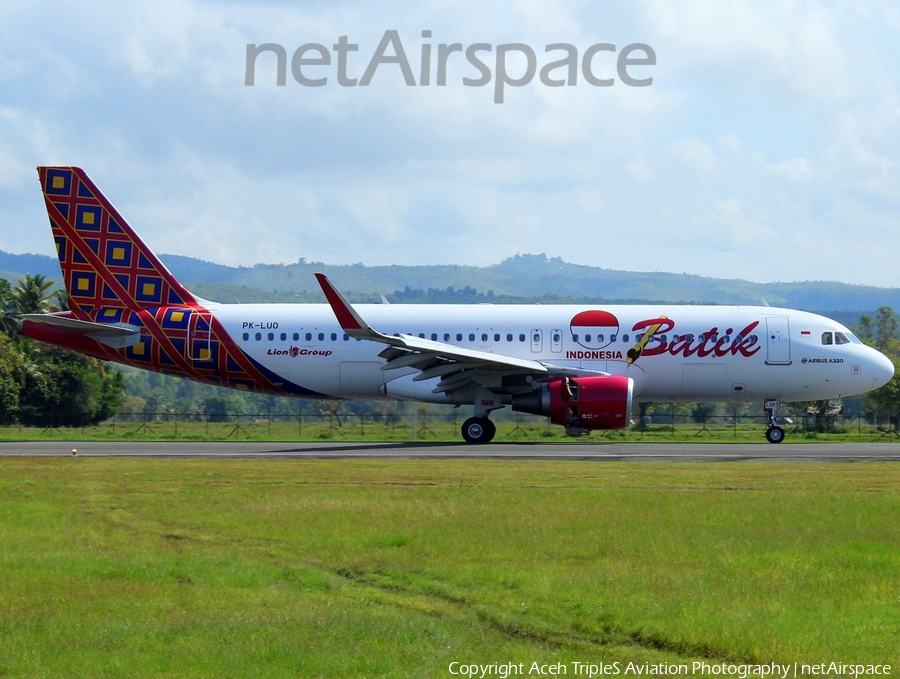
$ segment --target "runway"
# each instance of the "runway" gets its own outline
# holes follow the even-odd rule
[[[254,442],[96,442],[29,441],[25,442],[0,442],[0,457],[25,456],[73,456],[73,448],[77,457],[129,457],[219,459],[470,459],[519,460],[561,460],[657,462],[734,462],[749,461],[806,462],[900,461],[900,444],[880,443],[812,443],[757,444],[685,443],[537,443],[473,445],[462,443],[412,443]]]

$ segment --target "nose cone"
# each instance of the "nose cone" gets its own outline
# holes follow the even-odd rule
[[[893,362],[883,354],[873,349],[872,371],[873,379],[873,384],[872,389],[876,389],[881,387],[888,383],[893,377],[895,370]]]

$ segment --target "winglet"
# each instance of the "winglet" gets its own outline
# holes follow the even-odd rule
[[[324,274],[316,273],[315,275],[341,327],[349,336],[362,338],[370,335],[374,332],[353,308],[336,287],[332,284]]]

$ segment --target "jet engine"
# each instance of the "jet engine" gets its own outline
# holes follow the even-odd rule
[[[540,388],[525,394],[517,394],[512,397],[512,410],[549,417],[551,422],[569,428],[603,430],[624,428],[629,424],[633,393],[633,380],[628,377],[616,375],[556,378],[543,384]]]

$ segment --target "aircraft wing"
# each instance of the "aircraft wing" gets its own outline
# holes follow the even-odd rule
[[[378,355],[387,361],[382,370],[412,368],[420,371],[413,381],[419,381],[442,377],[434,391],[448,393],[471,384],[484,386],[485,382],[493,383],[498,375],[528,375],[538,378],[549,378],[555,376],[605,375],[605,373],[471,349],[406,334],[386,335],[369,326],[324,274],[316,273],[316,277],[344,332],[355,339],[375,341],[389,346]]]

